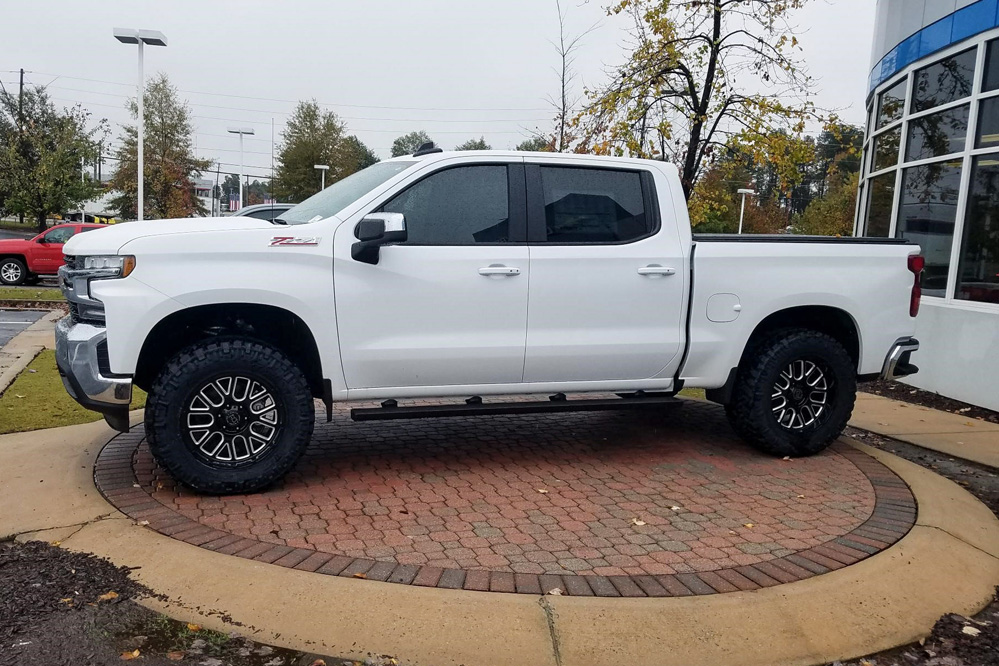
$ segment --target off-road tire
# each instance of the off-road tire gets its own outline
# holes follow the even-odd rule
[[[826,334],[804,329],[786,329],[776,332],[752,349],[738,373],[731,401],[726,407],[726,413],[733,428],[740,437],[759,450],[777,456],[803,457],[815,454],[825,449],[843,432],[850,418],[856,398],[856,372],[855,363],[841,344]],[[797,360],[812,360],[821,363],[832,382],[828,391],[830,407],[815,424],[796,430],[780,425],[773,409],[773,391],[782,371]]]
[[[15,257],[7,257],[0,260],[0,284],[12,286],[21,285],[25,283],[28,277],[28,271],[24,261]],[[15,271],[18,277],[14,278],[9,277],[11,270]]]
[[[311,438],[315,419],[313,398],[304,374],[284,353],[266,344],[250,340],[223,338],[197,343],[181,351],[166,364],[152,384],[145,408],[145,433],[152,454],[177,480],[200,492],[214,494],[246,493],[263,489],[281,479],[294,465],[303,453]],[[267,385],[279,410],[280,424],[274,439],[259,457],[243,463],[210,461],[200,454],[188,435],[186,411],[190,396],[208,381],[228,374],[249,378]]]

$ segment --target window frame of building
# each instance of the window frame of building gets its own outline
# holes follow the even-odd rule
[[[999,149],[995,144],[977,148],[981,107],[986,100],[999,98],[999,89],[984,90],[986,61],[990,42],[993,49],[999,49],[999,29],[991,29],[935,53],[931,56],[911,64],[904,70],[880,83],[869,96],[867,110],[868,131],[865,139],[854,235],[866,235],[870,190],[873,179],[894,173],[895,181],[889,233],[890,238],[898,235],[901,201],[903,194],[903,173],[905,169],[936,163],[961,161],[961,173],[945,295],[941,297],[923,293],[926,301],[948,307],[989,312],[999,312],[998,304],[956,298],[962,249],[964,245],[967,209],[970,193],[972,165],[976,157],[996,153]],[[914,111],[912,98],[916,72],[970,49],[977,49],[971,95],[920,111]],[[947,154],[906,162],[911,122],[927,116],[960,107],[969,104],[967,129],[963,149]],[[901,130],[898,163],[877,171],[873,170],[875,139],[887,132]],[[877,128],[879,103],[882,94],[906,80],[902,118]]]

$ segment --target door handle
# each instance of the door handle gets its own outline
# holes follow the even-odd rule
[[[638,269],[638,274],[648,276],[671,276],[675,274],[675,269],[658,265],[650,265]]]
[[[499,276],[503,277],[510,276],[516,276],[520,274],[520,269],[516,267],[510,267],[499,265],[492,265],[487,267],[483,267],[478,270],[478,273],[483,276]]]

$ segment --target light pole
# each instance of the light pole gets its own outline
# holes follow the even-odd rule
[[[244,164],[244,139],[244,135],[255,135],[254,129],[247,127],[229,127],[227,132],[239,135],[240,147],[240,168],[239,191],[239,209],[242,209],[244,201],[243,196]]]
[[[313,167],[321,172],[321,191],[325,189],[325,172],[331,168],[327,165],[321,165],[318,164]]]
[[[144,90],[143,51],[145,43],[154,46],[167,46],[167,38],[160,31],[113,28],[113,36],[123,44],[138,44],[137,118],[137,177],[138,181],[137,204],[137,220],[141,222],[144,218]]]
[[[737,193],[741,195],[742,200],[740,214],[738,233],[742,235],[744,214],[746,198],[748,196],[755,196],[756,192],[751,189],[738,189]]]

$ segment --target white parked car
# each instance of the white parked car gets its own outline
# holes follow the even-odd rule
[[[704,387],[709,398],[725,405],[733,426],[749,443],[772,455],[803,456],[823,450],[844,428],[853,409],[857,378],[910,375],[922,259],[917,246],[893,239],[692,235],[677,169],[656,161],[542,153],[420,151],[416,155],[381,162],[334,184],[281,216],[289,225],[278,229],[247,218],[181,220],[121,225],[69,241],[62,283],[73,312],[57,326],[57,361],[71,395],[124,432],[133,385],[149,391],[144,423],[152,453],[176,478],[203,492],[250,492],[280,479],[303,453],[313,430],[315,403],[379,399],[384,407],[353,410],[358,420],[579,409],[662,408],[681,387]],[[453,395],[455,406],[400,406],[397,400]],[[488,395],[543,394],[537,402],[494,403]],[[564,393],[619,393],[621,399],[566,400]]]

